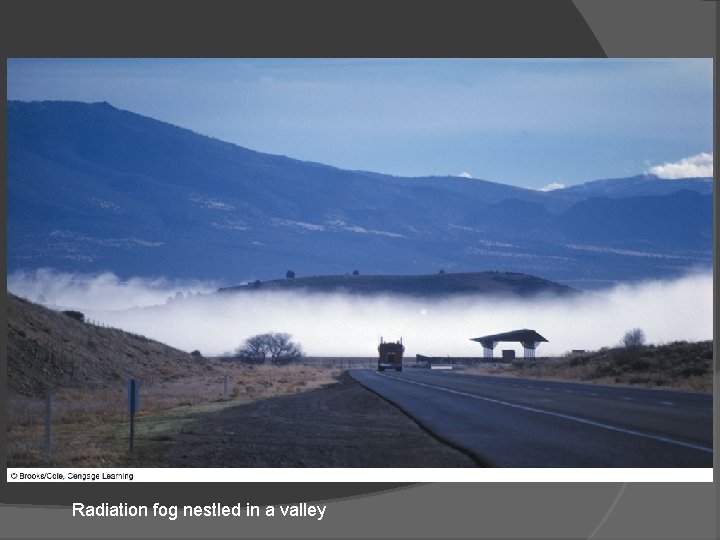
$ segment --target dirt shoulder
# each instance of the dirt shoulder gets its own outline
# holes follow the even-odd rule
[[[403,413],[344,374],[338,383],[308,392],[272,398],[203,415],[196,420],[186,424],[177,432],[143,444],[135,459],[137,466],[194,467],[382,467],[392,468],[413,467],[474,467],[478,464],[468,456],[436,440]]]

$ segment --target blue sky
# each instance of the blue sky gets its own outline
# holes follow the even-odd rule
[[[624,177],[651,171],[676,171],[670,177],[712,167],[712,59],[650,59],[536,60],[446,59],[8,59],[8,99],[102,101],[255,150],[328,164],[347,169],[360,169],[405,176],[460,175],[534,188],[557,184],[570,185],[596,179]]]

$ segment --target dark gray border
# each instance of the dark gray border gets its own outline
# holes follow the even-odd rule
[[[310,0],[210,0],[206,2],[183,0],[124,1],[116,3],[113,8],[93,0],[12,0],[2,4],[6,13],[2,28],[6,56],[97,57],[329,57],[597,57],[605,54],[583,18],[570,0],[482,0],[449,0],[444,2],[415,0],[366,0],[362,1]]]
[[[593,0],[573,0],[574,4],[589,25],[608,57],[713,57],[715,48],[715,0],[604,0],[600,2]]]
[[[0,13],[3,57],[130,57],[141,56],[200,57],[230,56],[465,57],[715,57],[716,3],[699,0],[517,0],[421,2],[407,0],[351,2],[328,0],[205,1],[101,2],[89,1],[18,0],[1,4]],[[249,537],[450,537],[587,538],[714,538],[717,530],[716,484],[439,484],[421,485],[263,484],[71,485],[7,484],[3,475],[0,484],[4,506],[0,506],[1,537],[156,537],[160,536]],[[251,499],[255,501],[332,500],[326,523],[283,523],[275,520],[240,529],[237,524],[197,519],[174,523],[94,520],[87,522],[72,520],[67,510],[37,506],[81,500],[86,502],[121,501],[136,503],[141,498],[167,504]],[[3,441],[0,458],[5,458],[5,407],[0,407],[0,425]],[[364,491],[385,491],[371,496],[357,496]],[[1,384],[0,398],[5,404],[6,388]],[[6,164],[6,146],[2,145],[2,163]],[[3,264],[6,256],[3,234]],[[1,115],[5,126],[6,107]]]
[[[7,236],[6,232],[7,222],[7,145],[5,144],[7,119],[7,107],[3,106],[0,112],[0,120],[3,127],[1,135],[0,156],[3,166],[2,173],[2,189],[0,193],[0,214],[4,228],[0,243],[0,265],[2,269],[2,273],[6,278],[7,266]],[[0,332],[0,350],[2,354],[0,359],[0,464],[7,464],[7,383],[7,332]],[[3,56],[3,64],[0,93],[4,105],[7,101],[7,59]],[[0,315],[0,323],[3,328],[7,328],[7,299],[5,295],[2,299],[2,311]],[[0,491],[4,488],[5,476],[0,479]]]

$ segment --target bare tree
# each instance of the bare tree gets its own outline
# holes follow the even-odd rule
[[[624,346],[629,349],[634,348],[641,347],[645,342],[645,335],[643,330],[639,328],[634,328],[634,329],[627,331],[624,336],[622,342]]]
[[[283,333],[269,334],[268,351],[271,357],[271,361],[276,364],[285,364],[299,359],[302,355],[302,351],[300,345],[293,342],[291,334]]]
[[[300,345],[293,342],[291,334],[283,333],[271,333],[260,334],[247,338],[239,348],[234,352],[236,357],[248,363],[264,363],[268,357],[273,364],[286,364],[298,360],[302,355],[302,350]]]
[[[264,334],[262,335],[256,335],[246,339],[240,347],[235,352],[236,357],[248,363],[256,363],[261,364],[265,362],[267,349],[266,343],[268,334]]]

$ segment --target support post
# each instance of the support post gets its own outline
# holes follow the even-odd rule
[[[130,416],[130,432],[129,451],[132,453],[134,449],[135,427],[135,414],[139,406],[139,381],[131,377],[128,382],[128,409]]]
[[[484,358],[489,359],[493,358],[493,350],[497,344],[497,342],[489,341],[481,341],[481,345],[483,346],[484,354]]]
[[[535,358],[535,352],[536,348],[539,343],[537,342],[522,342],[522,343],[524,350],[524,357],[527,358]]]
[[[46,461],[49,463],[52,457],[52,439],[51,435],[52,415],[52,391],[48,388],[45,395],[45,443],[44,448]]]

